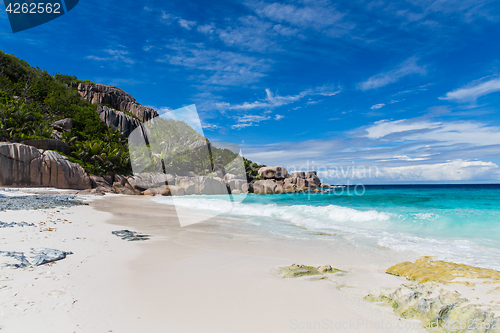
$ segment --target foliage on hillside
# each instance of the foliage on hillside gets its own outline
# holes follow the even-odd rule
[[[107,127],[100,119],[96,111],[96,106],[82,99],[76,90],[71,87],[71,82],[90,82],[88,81],[79,81],[76,77],[62,74],[51,75],[41,69],[32,67],[24,61],[0,51],[0,136],[7,140],[20,141],[31,139],[52,138],[52,132],[51,123],[60,119],[71,118],[73,123],[72,132],[64,133],[62,139],[70,144],[72,154],[68,157],[73,161],[83,166],[89,174],[124,173],[130,173],[130,166],[126,142],[119,131]]]
[[[100,119],[96,110],[97,106],[90,103],[82,98],[76,89],[72,87],[72,82],[93,83],[89,81],[82,81],[73,76],[59,74],[51,75],[37,67],[32,67],[25,61],[0,51],[0,139],[19,142],[30,139],[52,138],[54,134],[51,124],[55,121],[66,118],[72,118],[72,131],[63,133],[61,138],[70,145],[71,151],[70,160],[81,165],[89,174],[100,175],[112,173],[128,174],[132,172],[127,139],[116,129],[109,128]],[[234,162],[239,152],[234,152],[229,149],[212,147],[209,154],[191,145],[197,142],[206,142],[206,139],[184,122],[169,119],[157,118],[156,123],[163,130],[151,133],[148,143],[160,142],[165,145],[166,139],[168,148],[163,152],[150,156],[147,149],[138,150],[135,153],[154,160],[156,165],[153,169],[157,170],[158,163],[163,163],[162,167],[165,172],[177,173],[191,171],[201,175],[216,170],[220,170],[225,166],[226,170],[236,174],[245,172],[237,168],[238,164]],[[246,174],[249,181],[259,179],[256,164],[244,159]]]

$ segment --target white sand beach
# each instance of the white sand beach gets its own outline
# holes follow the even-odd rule
[[[364,296],[377,287],[395,287],[405,282],[404,278],[386,274],[386,268],[401,261],[417,259],[413,253],[399,253],[381,247],[377,249],[356,247],[347,240],[338,239],[331,241],[275,237],[243,227],[246,221],[212,218],[205,222],[181,228],[171,207],[154,203],[150,197],[107,195],[103,197],[84,197],[90,205],[66,208],[0,212],[0,221],[35,223],[35,227],[0,228],[0,250],[29,252],[31,247],[45,247],[74,252],[65,259],[38,267],[22,268],[3,267],[0,271],[0,328],[2,332],[270,332],[312,331],[359,332],[424,332],[418,321],[402,319],[393,314],[392,309],[363,300]],[[275,273],[275,268],[296,263],[315,266],[330,265],[347,273],[285,279]],[[152,236],[148,241],[124,241],[110,232],[125,229]]]

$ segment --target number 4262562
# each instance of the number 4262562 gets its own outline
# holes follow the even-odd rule
[[[41,14],[45,13],[50,14],[60,14],[61,4],[59,3],[14,3],[10,3],[5,10],[10,14]]]

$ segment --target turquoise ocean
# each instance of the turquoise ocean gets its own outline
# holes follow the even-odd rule
[[[360,246],[379,246],[399,251],[412,251],[419,255],[432,256],[436,259],[458,262],[500,270],[500,185],[397,185],[373,186],[331,188],[328,193],[312,193],[269,195],[247,195],[241,203],[233,205],[230,211],[226,211],[229,196],[188,196],[175,198],[175,204],[189,208],[196,212],[245,219],[249,228],[257,228],[280,236],[291,237],[306,237],[296,229],[308,230],[307,237],[325,237],[332,234],[347,238]],[[154,200],[160,203],[173,205],[172,198],[155,196]]]

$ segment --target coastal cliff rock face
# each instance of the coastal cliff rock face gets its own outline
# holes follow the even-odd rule
[[[123,136],[128,137],[131,132],[137,128],[142,127],[143,137],[145,132],[143,123],[137,119],[130,116],[120,111],[104,106],[100,105],[97,107],[97,111],[101,120],[109,127],[116,128],[122,132]]]
[[[142,105],[136,102],[136,100],[129,94],[119,88],[102,84],[78,84],[74,83],[73,86],[76,86],[81,96],[88,101],[94,104],[106,104],[117,110],[130,112],[139,118],[143,122],[148,121],[158,116],[157,112],[151,108]]]
[[[38,149],[47,150],[53,150],[61,152],[67,155],[71,154],[71,150],[69,146],[65,141],[54,139],[34,139],[30,140],[26,140],[22,142],[21,143],[25,145],[32,146]]]
[[[52,123],[51,125],[54,129],[55,130],[61,132],[65,131],[67,132],[71,131],[72,127],[72,122],[71,118],[65,118]]]
[[[54,151],[46,150],[47,151],[39,150],[35,147],[17,143],[0,142],[0,185],[5,186],[33,186],[54,187],[64,189],[87,189],[91,188],[90,179],[82,167],[71,162],[66,158]]]

